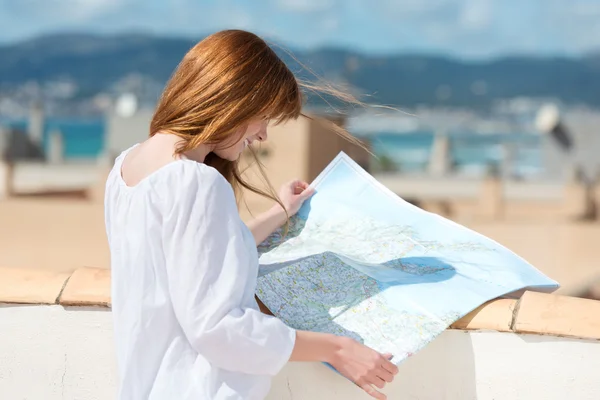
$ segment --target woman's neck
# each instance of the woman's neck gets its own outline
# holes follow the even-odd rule
[[[202,144],[196,148],[192,150],[186,152],[181,156],[184,158],[190,159],[198,162],[203,163],[208,154],[213,151],[213,146]]]
[[[203,163],[208,154],[214,150],[214,146],[204,144],[200,144],[197,148],[187,151],[179,156],[176,156],[176,158],[188,159],[202,163]],[[176,148],[182,143],[182,139],[176,135],[172,134],[164,133],[156,133],[153,138],[160,147],[166,145],[172,147],[173,151],[172,154],[174,153]]]

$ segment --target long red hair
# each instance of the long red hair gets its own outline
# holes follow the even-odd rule
[[[159,101],[150,126],[150,136],[159,132],[177,135],[183,139],[181,146],[176,151],[177,155],[191,150],[202,144],[232,143],[232,135],[254,118],[266,117],[278,124],[301,116],[304,97],[300,87],[315,91],[318,86],[300,83],[287,66],[264,40],[252,33],[240,30],[224,30],[211,35],[198,43],[185,55],[168,82]],[[254,153],[253,154],[268,185],[268,191],[251,185],[244,180],[239,169],[239,162],[225,160],[210,152],[204,162],[218,170],[230,183],[239,197],[240,186],[279,202]],[[353,97],[326,86],[323,92],[345,100],[352,100]],[[342,129],[333,125],[332,130],[353,142],[358,141]]]

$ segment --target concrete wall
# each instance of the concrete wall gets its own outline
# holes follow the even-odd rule
[[[12,174],[9,164],[2,161],[0,161],[0,200],[4,198],[9,196],[11,188],[11,184]]]
[[[485,220],[540,221],[562,221],[580,217],[585,213],[587,204],[585,187],[575,182],[565,183],[537,181],[502,181],[494,179],[473,179],[456,177],[450,178],[405,176],[397,174],[381,173],[373,176],[379,181],[402,198],[415,202],[421,207],[429,211],[440,214],[448,218],[461,221]],[[595,196],[597,203],[600,198],[600,190]]]
[[[600,392],[600,341],[580,340],[546,336],[474,331],[449,330],[401,366],[397,380],[386,389],[389,399],[450,400],[491,399],[557,400],[572,399],[576,400],[597,399]],[[64,308],[58,305],[48,306],[28,306],[0,305],[0,394],[2,399],[85,400],[114,399],[116,389],[116,375],[110,310],[98,308]],[[269,400],[365,399],[370,398],[349,382],[320,364],[291,363],[275,378]]]
[[[114,399],[116,383],[115,363],[112,339],[111,314],[107,310],[80,309],[66,310],[61,306],[5,306],[0,309],[0,398],[5,399],[56,400],[60,399],[87,400]]]
[[[51,164],[31,162],[19,162],[14,165],[14,173],[12,177],[12,189],[17,194],[37,193],[44,192],[75,190],[84,190],[98,183],[102,178],[101,171],[98,165],[93,162],[66,164]]]

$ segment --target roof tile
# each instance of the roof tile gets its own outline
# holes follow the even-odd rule
[[[546,294],[528,291],[521,298],[517,307],[515,322],[513,327],[515,332],[522,333],[532,333],[592,339],[600,339],[600,302],[588,299]]]
[[[62,294],[58,302],[63,305],[78,306],[103,306],[110,307],[111,301],[110,281],[111,277],[110,270],[106,269],[83,267],[78,269],[73,273]]]
[[[48,304],[55,304],[66,282],[70,278],[70,273],[50,271],[43,269],[19,268],[0,268],[0,303]]]
[[[510,332],[513,316],[514,308],[518,300],[508,299],[498,299],[486,303],[476,309],[451,325],[451,329],[478,330],[493,330],[503,332]]]

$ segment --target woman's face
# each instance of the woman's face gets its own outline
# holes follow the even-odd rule
[[[244,149],[250,145],[255,141],[266,141],[268,136],[267,131],[268,119],[256,119],[251,121],[246,127],[237,131],[233,137],[238,138],[241,138],[232,145],[228,143],[221,148],[215,148],[214,153],[221,158],[231,161],[237,160]]]

